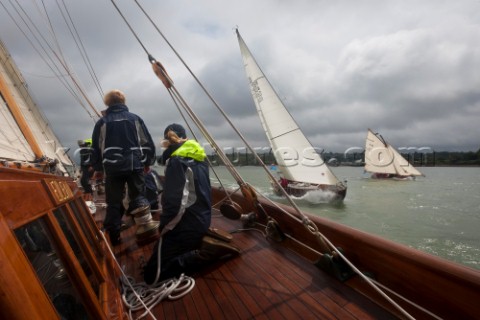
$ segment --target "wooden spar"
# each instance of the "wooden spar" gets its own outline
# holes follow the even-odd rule
[[[20,110],[20,108],[8,87],[3,75],[0,75],[0,92],[5,100],[7,105],[24,136],[31,148],[35,155],[36,159],[43,159],[44,155],[42,149],[41,149],[23,115]]]

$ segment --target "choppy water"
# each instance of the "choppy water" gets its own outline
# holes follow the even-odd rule
[[[304,201],[296,201],[301,209],[355,228],[393,240],[432,254],[475,268],[480,270],[480,168],[460,168],[456,167],[428,168],[419,168],[426,176],[413,181],[391,181],[367,179],[363,174],[363,167],[337,167],[332,169],[337,177],[342,180],[347,180],[348,189],[344,204],[338,207],[326,204],[310,205]],[[280,202],[285,202],[272,195],[266,175],[261,167],[239,167],[238,170],[244,179],[270,197]],[[215,170],[227,185],[235,182],[226,171],[224,167],[216,167]],[[211,179],[216,178],[213,173]]]

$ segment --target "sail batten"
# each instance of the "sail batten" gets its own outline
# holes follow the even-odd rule
[[[305,136],[285,106],[259,66],[237,30],[237,35],[241,53],[251,92],[260,120],[278,164],[281,168],[282,175],[287,179],[293,181],[321,185],[335,185],[340,182],[331,171],[323,160],[318,149],[314,148]]]

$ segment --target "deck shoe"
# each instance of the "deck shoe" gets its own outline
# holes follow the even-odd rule
[[[208,236],[204,236],[202,240],[202,244],[198,254],[204,259],[207,260],[215,260],[232,257],[239,255],[240,249],[232,245],[227,243]]]
[[[145,205],[138,208],[134,209],[131,213],[134,217],[135,224],[137,225],[137,229],[135,235],[137,243],[145,244],[149,242],[157,239],[159,235],[158,230],[161,222],[153,220],[151,214],[149,205]]]
[[[216,239],[228,242],[231,242],[233,238],[233,237],[229,232],[216,228],[210,227],[207,231],[207,235]]]

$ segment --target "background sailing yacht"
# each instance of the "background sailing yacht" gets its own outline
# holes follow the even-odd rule
[[[418,176],[422,176],[424,175],[411,164],[398,152],[379,134],[374,132],[370,129],[368,129],[365,148],[365,171],[371,173],[371,177],[375,179],[382,179],[411,180]]]
[[[253,99],[264,130],[271,147],[279,168],[280,184],[289,194],[295,197],[302,197],[313,202],[340,202],[346,197],[347,186],[336,177],[322,158],[318,149],[313,147],[283,103],[260,68],[237,29],[236,32],[245,69]],[[274,182],[272,185],[277,194],[282,194]]]

